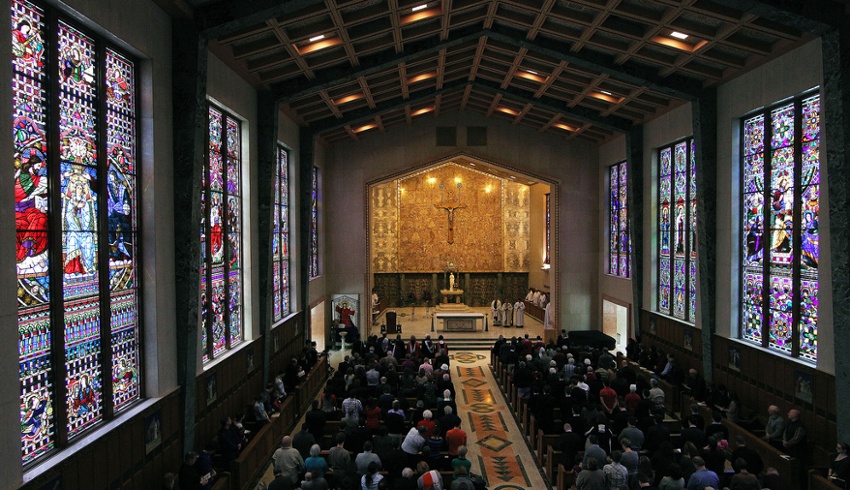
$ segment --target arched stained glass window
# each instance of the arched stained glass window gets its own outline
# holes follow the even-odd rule
[[[241,149],[241,124],[234,116],[210,104],[208,112],[208,152],[205,164],[201,201],[202,207],[201,239],[202,247],[202,261],[200,271],[201,293],[200,302],[202,314],[200,321],[202,336],[202,360],[206,362],[221,355],[225,351],[238,345],[243,340],[242,294],[242,264]]]
[[[742,299],[741,338],[784,354],[813,362],[817,360],[819,221],[819,153],[821,101],[816,90],[745,117],[742,126],[742,265],[741,269]]]
[[[689,138],[659,149],[658,158],[659,169],[658,280],[658,312],[694,323],[696,314],[696,253],[697,249],[696,232],[696,176],[694,154],[694,140]]]
[[[319,276],[319,265],[318,226],[318,202],[319,198],[318,187],[318,168],[314,166],[312,170],[311,210],[310,252],[309,274],[311,279]]]
[[[21,393],[22,460],[26,464],[65,444],[102,420],[108,419],[141,397],[138,269],[137,256],[138,199],[136,180],[137,130],[135,63],[102,40],[79,29],[50,8],[23,0],[12,0],[11,19],[13,30],[13,113],[18,317]],[[61,363],[53,355],[62,351]]]
[[[630,261],[631,247],[628,209],[627,205],[628,191],[628,171],[627,162],[624,161],[609,167],[609,263],[608,270],[609,274],[626,278],[630,278]]]
[[[273,191],[274,195],[273,222],[272,251],[273,261],[273,321],[279,321],[290,312],[290,285],[289,240],[289,181],[288,152],[282,147],[278,145],[276,168]]]

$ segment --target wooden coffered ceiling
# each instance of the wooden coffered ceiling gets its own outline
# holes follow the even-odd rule
[[[209,39],[210,49],[259,89],[270,90],[300,124],[310,125],[326,142],[367,137],[370,131],[384,131],[450,110],[472,111],[566,137],[600,143],[699,95],[701,91],[736,76],[814,37],[832,16],[845,16],[846,5],[832,0],[809,0],[802,2],[731,0],[296,0],[282,2],[269,0],[189,0],[187,5],[199,31]]]

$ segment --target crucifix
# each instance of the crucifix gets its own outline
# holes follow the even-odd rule
[[[437,204],[433,204],[437,208],[446,210],[448,214],[448,238],[447,240],[449,244],[452,244],[454,240],[453,228],[454,214],[455,210],[460,209],[466,208],[466,205],[447,205],[441,206]]]
[[[441,200],[440,204],[434,204],[435,208],[446,210],[448,215],[448,238],[447,240],[449,244],[453,244],[454,238],[454,213],[456,210],[465,208],[468,206],[458,204],[460,195],[460,191],[462,187],[461,183],[457,183],[457,193],[454,197],[444,198],[443,193],[445,188],[443,183],[440,184]]]

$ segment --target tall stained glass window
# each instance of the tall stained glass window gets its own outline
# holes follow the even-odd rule
[[[550,251],[551,229],[551,204],[550,193],[546,193],[545,196],[545,251],[544,264],[550,264]]]
[[[608,270],[609,274],[626,278],[630,278],[630,263],[631,245],[627,202],[628,194],[628,171],[627,162],[624,161],[609,167],[609,261]]]
[[[820,99],[816,90],[745,117],[742,126],[742,268],[742,299],[741,338],[785,354],[812,362],[817,360],[819,221],[819,179]]]
[[[277,150],[277,158],[273,189],[274,195],[272,248],[273,264],[273,321],[279,321],[290,312],[290,275],[289,252],[289,202],[288,152],[280,145]]]
[[[208,151],[204,169],[202,196],[201,250],[202,260],[200,269],[202,353],[203,362],[207,362],[239,344],[243,338],[242,297],[243,279],[242,273],[241,178],[241,124],[234,116],[210,104],[208,111]]]
[[[318,202],[319,198],[318,191],[318,168],[314,166],[312,170],[311,210],[310,250],[309,274],[311,279],[319,276],[319,258],[318,235]]]
[[[48,7],[24,0],[11,1],[13,92],[13,146],[16,246],[22,459],[25,465],[62,446],[105,419],[109,419],[141,397],[138,269],[137,256],[137,209],[136,160],[137,150],[135,62],[102,40],[72,24]]]
[[[658,160],[659,164],[658,255],[658,312],[690,322],[695,322],[696,312],[696,271],[697,267],[696,254],[697,250],[696,229],[696,179],[694,153],[694,139],[690,138],[659,149]]]

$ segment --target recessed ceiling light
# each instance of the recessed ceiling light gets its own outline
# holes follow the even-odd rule
[[[526,70],[526,72],[532,74],[537,75],[539,74],[535,71],[531,70]]]
[[[412,12],[416,12],[424,9],[427,8],[427,4],[421,4],[411,9]]]
[[[600,93],[607,95],[612,95],[612,93],[608,91],[602,90],[600,90]]]
[[[475,164],[475,163],[470,162],[470,166],[473,166],[474,168]]]
[[[416,116],[427,113],[432,111],[436,108],[432,106],[430,107],[425,107],[412,112],[410,116]]]
[[[513,176],[510,176],[510,179],[514,179],[517,177]]]
[[[362,93],[357,93],[339,98],[334,100],[334,105],[341,105],[350,102],[354,101],[359,100],[366,96]]]
[[[376,128],[378,124],[371,123],[373,124],[367,124],[354,129],[353,130],[354,133],[358,133],[372,129]]]
[[[498,107],[497,110],[504,113],[515,116],[519,114],[519,112],[515,110],[505,107]]]
[[[690,35],[676,31],[671,32],[671,36],[681,40],[683,40],[687,39]]]
[[[325,34],[321,34],[310,38],[309,37],[309,42],[315,42],[321,40],[325,38]]]

